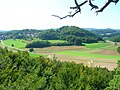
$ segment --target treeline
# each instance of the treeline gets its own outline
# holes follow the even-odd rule
[[[55,43],[50,43],[49,41],[45,40],[41,40],[39,41],[35,41],[31,43],[28,43],[26,46],[26,48],[42,48],[52,46],[66,46],[75,45],[72,43],[67,42]]]
[[[98,36],[86,30],[73,26],[64,26],[58,29],[52,30],[54,29],[46,30],[44,31],[39,34],[39,38],[43,40],[59,40],[57,39],[62,40],[64,40],[68,42],[73,43],[77,45],[79,45],[83,43],[92,43],[97,42],[103,39]]]
[[[5,49],[0,48],[0,90],[103,90],[107,87],[108,88],[112,87],[118,88],[114,86],[117,85],[118,85],[120,80],[119,79],[119,78],[115,76],[114,79],[113,78],[114,72],[112,71],[107,70],[106,68],[94,67],[89,67],[85,66],[82,64],[76,64],[73,62],[62,62],[55,60],[57,59],[53,57],[53,59],[46,58],[42,56],[35,58],[30,57],[28,52],[19,52],[21,51],[16,52],[8,51],[6,47]],[[113,83],[109,85],[111,85],[110,87],[108,86],[109,84],[108,83],[112,78],[114,80],[109,83]],[[117,68],[116,74],[119,75],[120,75],[119,70]],[[106,89],[109,90],[119,90],[120,88],[118,89]],[[114,85],[112,85],[112,84],[116,84]]]

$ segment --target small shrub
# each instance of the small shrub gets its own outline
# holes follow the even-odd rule
[[[120,45],[117,50],[117,51],[120,55]]]
[[[32,48],[29,49],[30,52],[34,52],[34,49]]]

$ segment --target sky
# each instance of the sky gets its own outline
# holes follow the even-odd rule
[[[81,28],[105,28],[120,29],[120,0],[116,5],[113,3],[110,4],[104,11],[100,13],[96,16],[95,11],[95,10],[90,11],[91,7],[87,3],[81,7],[81,14],[79,14],[79,13],[72,18],[66,18],[62,20],[61,20],[58,18],[51,16],[54,15],[58,15],[62,17],[68,14],[68,12],[73,11],[69,9],[71,6],[75,6],[74,0],[0,0],[0,30],[12,30],[31,29],[46,29],[57,28],[68,25],[69,26],[77,26]],[[95,0],[92,2],[100,7],[101,7],[105,4],[106,0]],[[85,0],[78,0],[78,3],[80,3],[84,1]]]

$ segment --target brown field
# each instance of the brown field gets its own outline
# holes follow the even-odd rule
[[[60,54],[56,54],[56,52],[70,50],[90,50],[83,46],[51,46],[53,47],[41,48],[37,48],[33,49],[35,50],[35,53],[44,54],[49,58],[53,58],[55,54],[55,58],[56,56],[57,60],[64,61],[72,62],[72,61],[76,63],[83,63],[85,65],[92,66],[96,66],[105,67],[109,69],[110,70],[112,70],[117,67],[117,60],[112,59],[96,58],[91,58],[80,56],[75,56]],[[94,50],[90,51],[91,53],[98,54],[113,55],[118,55],[117,51],[113,50]],[[92,61],[93,63],[90,62]]]
[[[110,55],[119,55],[117,51],[115,50],[101,50],[93,52],[93,54],[97,54]]]

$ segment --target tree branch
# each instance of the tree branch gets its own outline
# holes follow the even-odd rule
[[[99,13],[97,12],[102,12],[111,2],[115,3],[115,5],[120,1],[118,0],[108,0],[108,2],[107,2],[103,5],[104,6],[99,9],[98,8],[98,6],[93,4],[91,1],[92,0],[86,0],[83,2],[79,4],[78,4],[77,0],[74,0],[76,6],[75,7],[71,7],[69,8],[76,11],[72,14],[71,13],[73,12],[70,12],[70,14],[63,17],[61,17],[57,15],[51,15],[58,18],[61,19],[59,20],[69,17],[73,17],[78,13],[80,12],[81,14],[81,8],[79,8],[88,2],[90,3],[88,4],[92,7],[91,10],[96,9],[97,9],[99,10],[96,10],[97,15]]]
[[[88,2],[87,0],[77,6],[73,7],[70,7],[70,9],[77,9],[77,8],[82,6],[83,5]]]
[[[92,7],[91,10],[94,9],[98,9],[98,6],[92,4],[91,0],[89,0],[89,5]]]
[[[96,13],[101,12],[112,2],[116,4],[117,4],[119,0],[108,0],[108,2],[106,2],[104,6],[100,9],[95,12],[98,12]]]

